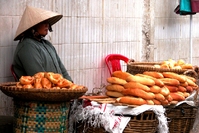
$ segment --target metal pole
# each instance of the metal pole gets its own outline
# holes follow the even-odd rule
[[[190,30],[189,34],[190,40],[189,38],[190,44],[190,49],[189,47],[190,51],[190,55],[189,60],[191,65],[192,63],[192,15],[190,15]]]

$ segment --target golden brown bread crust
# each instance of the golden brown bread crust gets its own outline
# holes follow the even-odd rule
[[[165,79],[166,78],[171,78],[179,80],[177,81],[184,83],[182,82],[186,82],[186,78],[185,77],[175,73],[171,72],[164,72],[162,73]]]
[[[176,86],[168,85],[166,85],[164,86],[168,88],[170,92],[177,92],[178,91],[178,87]]]
[[[166,85],[179,86],[180,84],[180,83],[177,79],[165,78],[161,78],[163,79],[159,79]]]
[[[161,102],[159,100],[153,99],[154,104],[157,105],[161,105]]]
[[[158,93],[162,90],[161,89],[159,86],[155,85],[150,87],[150,92],[157,93]]]
[[[177,92],[171,92],[170,95],[173,99],[175,101],[181,101],[185,100],[185,97],[179,93]]]
[[[44,88],[48,89],[52,88],[52,84],[50,80],[44,77],[43,79],[42,77],[41,83],[43,87]]]
[[[50,72],[46,72],[45,75],[46,78],[50,80],[53,84],[58,84],[58,82],[62,79],[63,79],[62,75],[57,73]]]
[[[33,84],[34,80],[34,78],[30,76],[21,76],[21,79],[20,77],[19,82],[23,85]]]
[[[161,101],[165,100],[165,99],[164,95],[163,95],[159,93],[155,94],[155,99],[159,101]]]
[[[42,88],[43,88],[42,83],[41,82],[42,78],[35,78],[34,83],[34,87],[39,89]]]
[[[59,80],[56,85],[61,88],[67,88],[71,86],[72,85],[74,84],[70,81],[64,78],[63,78]]]
[[[146,100],[151,100],[155,98],[155,97],[154,93],[150,92],[147,92],[143,90],[139,89],[126,89],[121,93],[124,95],[129,96],[133,96],[140,97]]]
[[[123,103],[131,105],[140,105],[147,104],[146,100],[145,100],[142,98],[134,97],[130,96],[132,97],[128,96],[122,96],[124,97],[120,97],[116,99],[117,102],[122,103]]]
[[[127,77],[126,81],[129,82],[131,81],[140,83],[144,85],[151,86],[155,85],[155,82],[151,79],[145,77],[137,76],[136,76],[131,75]]]
[[[160,93],[161,94],[165,96],[168,96],[170,93],[169,89],[165,86],[161,88]]]
[[[116,98],[124,96],[122,93],[114,91],[106,91],[106,95],[111,97],[115,97]]]
[[[108,83],[114,84],[118,84],[123,85],[127,83],[126,80],[115,77],[108,77],[107,80]]]
[[[112,77],[116,77],[121,79],[126,80],[128,76],[132,75],[131,74],[127,72],[119,71],[115,71],[112,73]]]
[[[125,89],[129,88],[134,89],[136,88],[141,89],[145,91],[150,91],[150,88],[149,87],[138,82],[135,82],[131,81],[123,85]]]
[[[188,90],[186,88],[182,86],[178,86],[178,91],[182,92],[186,92]]]
[[[137,74],[135,75],[140,76],[152,79],[153,81],[154,79],[155,85],[162,87],[164,86],[164,83],[160,80],[151,76],[143,74]]]
[[[110,84],[112,85],[107,85],[106,88],[106,90],[110,91],[114,91],[121,92],[125,89],[124,88],[122,85],[116,84]]]
[[[143,72],[144,75],[148,75],[158,79],[160,78],[164,78],[165,77],[161,74],[163,73],[158,72],[147,71]]]

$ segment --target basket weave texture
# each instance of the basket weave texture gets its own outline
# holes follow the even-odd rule
[[[152,111],[148,111],[144,112],[139,115],[135,116],[129,115],[128,114],[128,118],[130,116],[131,118],[131,119],[125,128],[123,132],[124,133],[155,133],[157,129],[158,125],[158,121],[156,117],[154,112]],[[85,122],[81,123],[80,121],[78,124],[77,122],[77,133],[82,133],[82,131],[86,132],[87,133],[107,133],[103,127],[96,127],[96,128],[89,125]],[[124,115],[124,117],[127,116],[127,115]]]
[[[195,106],[191,106],[185,103],[184,103],[180,105],[175,107],[166,107],[166,115],[168,119],[169,132],[172,133],[189,133],[190,131],[193,127],[193,125],[195,121],[197,111],[197,107]]]
[[[6,82],[8,83],[4,83],[0,84],[0,88],[2,92],[8,96],[19,99],[27,100],[42,101],[69,101],[72,99],[76,99],[82,96],[86,93],[88,89],[86,87],[82,89],[73,90],[69,89],[43,89],[45,88],[40,89],[30,88],[32,89],[22,88],[17,88],[16,86],[16,82]]]
[[[68,116],[69,106],[69,102],[56,103],[40,102],[31,101],[27,102],[16,100],[14,100],[14,132],[17,133],[34,132],[43,133],[41,132],[61,133],[68,133]]]
[[[156,62],[135,62],[129,61],[127,64],[127,72],[128,72],[134,75],[137,74],[141,74],[146,71],[150,71],[163,72],[173,72],[179,74],[184,74],[188,76],[194,77],[198,77],[198,75],[194,70],[190,69],[175,69],[161,68],[157,68],[153,66],[155,65],[159,65],[162,63]]]

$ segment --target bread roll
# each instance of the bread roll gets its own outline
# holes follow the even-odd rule
[[[151,76],[143,74],[137,74],[135,75],[140,76],[152,79],[155,83],[155,85],[162,87],[164,86],[164,83],[160,80]]]
[[[112,73],[112,77],[116,77],[121,79],[126,80],[128,76],[132,75],[131,74],[127,72],[119,71],[115,71]]]
[[[126,80],[115,77],[109,77],[108,79],[107,77],[107,82],[113,84],[118,84],[123,85],[127,83]]]
[[[154,104],[153,100],[146,100],[148,105],[154,105]]]
[[[147,86],[137,82],[129,81],[131,82],[129,82],[125,84],[124,83],[124,88],[126,88],[126,89],[128,88],[131,89],[129,88],[134,89],[136,88],[141,89],[145,91],[150,91],[150,88]]]
[[[180,83],[177,79],[167,78],[161,78],[163,79],[159,79],[166,85],[179,86],[180,84]]]
[[[157,93],[158,93],[162,90],[161,89],[159,86],[155,85],[150,87],[150,92]]]
[[[186,92],[183,92],[183,93],[185,97],[186,98],[190,96],[190,93]]]
[[[174,101],[181,101],[185,100],[185,97],[180,94],[176,92],[172,92],[171,94],[170,92],[170,96],[173,98]]]
[[[186,92],[187,91],[185,87],[181,86],[178,86],[178,91],[182,92]]]
[[[154,104],[157,105],[161,105],[161,102],[159,100],[153,99]]]
[[[164,105],[168,105],[169,103],[170,102],[166,99],[160,102],[162,103],[160,104]]]
[[[106,90],[111,91],[121,92],[125,89],[124,88],[122,85],[114,84],[110,84],[112,85],[107,85],[106,88]]]
[[[147,100],[151,100],[155,98],[155,97],[154,93],[143,91],[145,90],[137,89],[125,89],[122,93],[123,95],[130,96],[135,96],[140,97]]]
[[[192,80],[188,78],[187,77],[187,81],[188,85],[192,86],[197,87],[197,84]]]
[[[164,98],[166,99],[170,102],[174,100],[173,99],[170,94]]]
[[[106,95],[111,97],[115,97],[116,98],[124,96],[122,93],[114,91],[106,91]]]
[[[165,86],[161,88],[160,93],[161,94],[165,96],[168,96],[170,93],[169,89]]]
[[[185,87],[189,86],[188,85],[187,81],[183,83],[180,83],[181,86]]]
[[[34,88],[39,88],[37,89],[42,88],[43,88],[42,83],[41,82],[42,78],[35,78],[34,81]]]
[[[165,100],[165,99],[164,95],[163,95],[159,93],[158,93],[156,94],[155,95],[155,99],[159,100],[157,101],[161,101]]]
[[[160,78],[164,78],[165,77],[161,74],[163,73],[150,71],[145,71],[143,74],[151,76],[158,79]]]
[[[152,86],[155,85],[155,82],[151,79],[139,76],[135,76],[131,75],[127,77],[126,81],[128,82],[132,81],[140,83],[144,85]]]
[[[192,64],[185,64],[181,65],[182,69],[193,69],[193,68]]]
[[[171,78],[179,80],[177,81],[184,83],[182,82],[186,82],[186,78],[185,77],[175,73],[171,72],[164,72],[162,73],[165,78]]]
[[[49,79],[44,77],[44,79],[43,77],[41,81],[43,88],[49,89],[52,88],[52,84],[50,80]]]
[[[166,85],[164,86],[168,88],[170,92],[177,92],[178,91],[178,87],[176,86],[168,85]]]
[[[186,88],[187,92],[191,93],[193,91],[193,87],[191,86],[187,86]]]
[[[140,105],[147,104],[146,100],[142,99],[143,98],[134,97],[130,96],[132,97],[128,96],[124,96],[126,97],[120,97],[116,99],[117,102],[122,103],[128,104],[131,105]]]

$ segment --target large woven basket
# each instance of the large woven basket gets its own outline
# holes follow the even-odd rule
[[[180,105],[175,107],[170,106],[166,107],[166,112],[165,116],[166,115],[168,119],[168,123],[169,131],[171,133],[189,133],[190,131],[193,127],[193,125],[195,121],[197,111],[197,107],[195,106],[191,106],[185,103],[184,103]]]
[[[128,118],[130,116],[131,118],[131,119],[125,128],[123,132],[124,133],[155,133],[157,129],[158,125],[158,121],[154,112],[152,111],[147,111],[145,112],[144,112],[139,115],[135,116],[129,115],[128,114]],[[89,125],[85,122],[83,123],[79,122],[81,123],[77,123],[77,133],[83,133],[81,132],[90,133],[107,133],[103,127],[97,127],[95,128]],[[124,115],[123,115],[124,117],[126,116]]]
[[[41,133],[45,133],[43,132],[50,133],[68,133],[68,116],[69,106],[70,108],[69,102],[54,102],[56,103],[48,102],[29,101],[29,102],[14,99],[14,104],[14,133],[36,133],[34,132]]]
[[[73,99],[76,99],[80,97],[85,94],[88,89],[86,87],[82,89],[70,90],[72,89],[43,89],[45,88],[40,89],[30,88],[32,89],[17,88],[16,86],[16,82],[6,82],[8,83],[4,83],[0,84],[0,90],[5,94],[8,96],[19,99],[27,100],[44,101],[69,101]]]
[[[137,62],[129,61],[127,64],[127,72],[128,72],[134,75],[135,74],[139,74],[140,72],[140,74],[146,71],[150,71],[163,72],[172,72],[180,74],[182,74],[196,78],[198,78],[198,74],[192,69],[175,69],[161,68],[157,68],[153,66],[155,65],[159,65],[162,63],[158,62]]]

